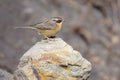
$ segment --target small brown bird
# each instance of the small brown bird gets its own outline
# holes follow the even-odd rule
[[[52,37],[56,37],[55,36],[61,29],[63,21],[64,21],[63,18],[59,17],[54,17],[50,19],[43,22],[32,25],[29,26],[31,27],[15,27],[18,28],[24,28],[35,29],[39,34],[44,36],[44,37],[48,39]]]

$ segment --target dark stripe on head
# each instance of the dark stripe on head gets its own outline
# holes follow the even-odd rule
[[[52,17],[55,18],[63,20],[62,19],[61,17]]]
[[[62,20],[58,20],[55,22],[60,23],[62,22]]]

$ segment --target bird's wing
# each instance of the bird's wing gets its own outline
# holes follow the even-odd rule
[[[51,30],[55,28],[56,24],[54,23],[49,22],[51,21],[47,21],[45,22],[36,24],[34,27],[42,30]]]

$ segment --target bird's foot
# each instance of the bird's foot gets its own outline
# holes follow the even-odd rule
[[[45,37],[44,40],[48,41],[46,42],[51,41],[55,41],[55,36],[50,36],[52,37]]]
[[[52,37],[48,37],[51,38],[56,38],[56,36],[50,36]]]

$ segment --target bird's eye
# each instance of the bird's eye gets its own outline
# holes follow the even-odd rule
[[[62,20],[58,20],[55,22],[60,23],[62,22]]]

